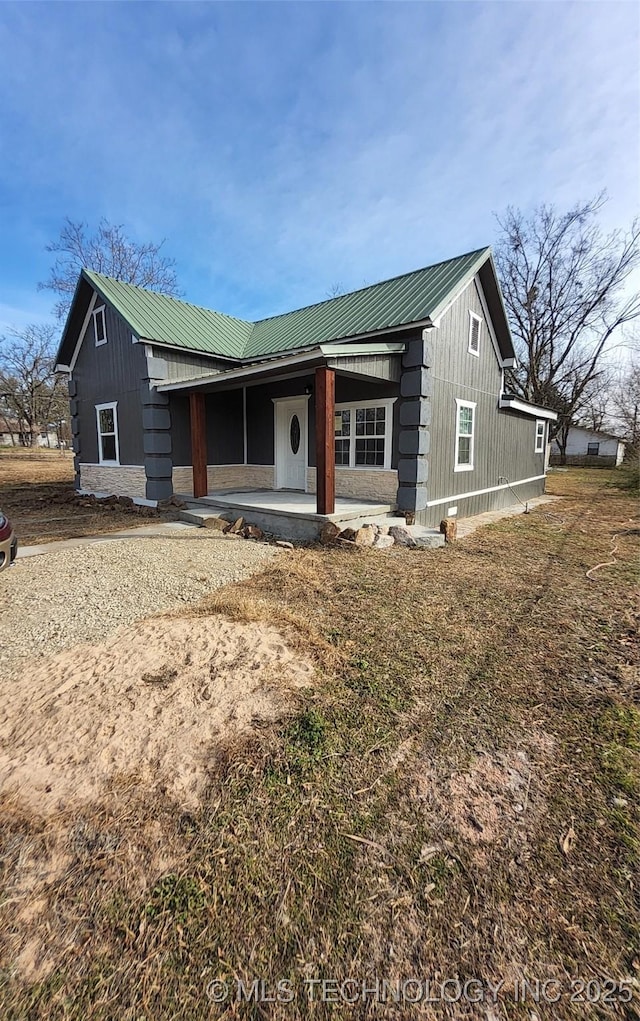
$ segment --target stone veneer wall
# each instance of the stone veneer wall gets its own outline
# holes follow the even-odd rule
[[[144,499],[146,495],[146,475],[145,468],[141,466],[108,466],[80,463],[79,467],[80,479],[80,489],[95,493],[106,493],[113,495]]]
[[[340,497],[371,500],[389,504],[395,506],[397,501],[398,479],[398,473],[394,470],[373,470],[361,468],[352,469],[336,466],[336,495]],[[307,492],[316,493],[316,468],[307,468]]]
[[[274,489],[274,467],[269,465],[209,465],[207,469],[208,487],[209,494],[214,491],[229,490]],[[192,466],[173,467],[173,491],[177,494],[193,494]]]

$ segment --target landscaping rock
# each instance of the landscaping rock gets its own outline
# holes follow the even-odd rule
[[[383,549],[388,548],[394,545],[395,541],[391,535],[381,533],[377,535],[375,540],[372,546],[377,549]]]
[[[409,533],[407,529],[401,526],[392,526],[389,530],[389,534],[397,544],[407,547],[414,547],[417,545],[413,536]]]
[[[340,534],[340,528],[332,522],[327,522],[322,528],[319,535],[319,540],[321,544],[326,545],[334,544]]]
[[[355,538],[356,532],[353,528],[347,527],[341,531],[338,538],[345,541],[353,541]]]
[[[373,546],[377,534],[375,525],[369,524],[365,524],[355,532],[354,542],[357,546],[364,547],[369,547]]]
[[[127,496],[120,496],[118,499],[119,504],[124,507],[134,507],[134,502],[132,498]]]
[[[202,525],[206,528],[222,531],[229,528],[230,522],[218,516],[210,516],[202,519]]]
[[[293,550],[294,548],[293,543],[287,541],[281,540],[277,540],[275,544],[279,547],[285,549]]]
[[[453,518],[445,518],[440,523],[440,531],[444,536],[447,543],[455,541],[457,536],[457,521]]]
[[[250,539],[259,540],[263,538],[263,532],[258,526],[252,525],[246,525],[241,531],[241,535],[245,538]]]
[[[238,534],[241,530],[244,524],[244,517],[240,517],[231,524],[227,524],[227,527],[222,530],[226,533],[231,533]]]

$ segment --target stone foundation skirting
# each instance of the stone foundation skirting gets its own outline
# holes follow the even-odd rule
[[[106,493],[113,495],[144,499],[146,495],[146,474],[143,466],[108,466],[80,463],[80,488],[91,493]]]
[[[397,470],[374,470],[357,468],[353,469],[336,466],[336,495],[340,497],[370,500],[395,506],[397,501],[398,479]],[[307,490],[312,493],[316,493],[316,468],[307,468]]]
[[[209,465],[207,469],[208,487],[209,493],[216,491],[231,490],[274,489],[274,467],[269,465]],[[173,468],[172,479],[174,493],[193,494],[193,475],[191,466],[179,466]]]

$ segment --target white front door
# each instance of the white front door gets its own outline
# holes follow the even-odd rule
[[[275,446],[275,486],[279,488],[306,491],[307,447],[307,424],[308,402],[306,398],[287,398],[275,401],[275,423],[276,427]]]

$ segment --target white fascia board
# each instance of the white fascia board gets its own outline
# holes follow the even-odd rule
[[[361,355],[366,356],[380,354],[403,354],[406,350],[406,344],[402,342],[396,343],[390,343],[381,342],[370,344],[354,344],[350,345],[330,344],[321,344],[319,347],[320,352],[325,356],[336,358],[341,358],[352,357]]]
[[[550,421],[557,421],[558,414],[550,410],[530,404],[516,398],[506,398],[500,395],[499,404],[499,408],[517,411],[537,418],[546,419]]]
[[[447,295],[436,308],[431,311],[430,318],[433,324],[437,326],[439,321],[461,294],[465,291],[489,256],[489,249],[484,249],[466,273],[453,296]]]
[[[73,372],[91,317],[99,294],[94,290],[79,336],[77,343],[68,367],[65,371]]]

